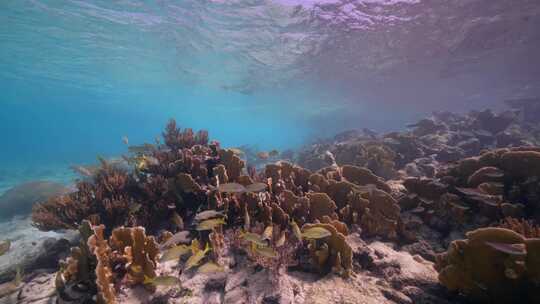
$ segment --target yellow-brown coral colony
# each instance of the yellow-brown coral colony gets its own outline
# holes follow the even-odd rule
[[[90,177],[77,183],[77,191],[55,197],[34,206],[32,217],[35,226],[43,230],[80,228],[81,244],[72,249],[57,278],[58,297],[77,297],[82,301],[94,294],[101,303],[115,303],[122,287],[142,286],[151,293],[160,285],[175,284],[177,277],[157,273],[159,263],[177,263],[185,273],[203,265],[202,272],[226,272],[228,255],[231,249],[244,253],[256,265],[268,269],[272,280],[279,282],[279,274],[291,267],[324,275],[355,276],[354,259],[362,259],[361,254],[354,251],[348,240],[352,233],[363,238],[399,242],[404,249],[415,251],[408,244],[421,241],[440,253],[450,243],[447,252],[437,255],[433,252],[419,252],[424,258],[436,262],[440,283],[452,291],[480,301],[503,302],[515,296],[528,303],[540,302],[540,230],[533,222],[514,218],[538,219],[540,212],[539,199],[540,153],[537,148],[504,148],[490,150],[441,167],[435,172],[433,168],[419,162],[415,166],[425,171],[420,178],[412,174],[400,184],[392,181],[410,161],[424,155],[417,142],[428,127],[446,131],[426,122],[416,125],[412,135],[390,134],[381,141],[371,137],[367,141],[350,142],[327,153],[330,161],[323,164],[305,153],[299,159],[314,171],[286,161],[268,163],[262,170],[246,169],[246,162],[236,150],[222,149],[217,141],[210,142],[206,131],[181,130],[172,119],[163,134],[164,144],[130,149],[131,155],[124,157],[130,166],[124,167],[101,160],[101,168]],[[467,232],[466,239],[448,242],[451,231]],[[450,157],[441,149],[436,156],[442,159]],[[86,293],[75,292],[82,283],[86,286]]]

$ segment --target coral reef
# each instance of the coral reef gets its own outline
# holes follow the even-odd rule
[[[121,227],[113,229],[111,237],[107,240],[104,235],[105,231],[104,225],[92,226],[90,222],[85,220],[80,227],[81,238],[80,245],[71,249],[71,254],[65,261],[56,281],[56,287],[60,298],[77,300],[83,302],[89,297],[88,293],[79,294],[78,290],[82,284],[91,295],[95,292],[99,303],[117,303],[117,285],[126,284],[131,286],[144,284],[147,279],[156,278],[157,257],[159,253],[158,245],[152,236],[146,236],[144,228],[140,227],[129,228]],[[153,290],[153,286],[145,285],[149,290]]]
[[[298,277],[315,278],[354,290],[365,279],[379,303],[443,303],[450,298],[455,302],[467,298],[483,301],[506,301],[517,292],[531,303],[538,300],[538,229],[533,222],[539,219],[540,175],[540,149],[530,146],[537,139],[521,130],[523,123],[510,112],[498,114],[484,111],[460,115],[439,113],[410,126],[410,131],[378,135],[368,130],[340,134],[333,141],[321,142],[299,153],[298,164],[278,159],[278,151],[255,165],[237,149],[223,149],[216,141],[209,141],[208,132],[179,128],[172,119],[163,132],[164,144],[130,147],[130,154],[123,157],[129,166],[121,166],[102,160],[91,176],[77,183],[75,192],[60,195],[34,206],[32,217],[35,226],[42,230],[73,229],[80,226],[81,244],[75,247],[59,272],[57,286],[59,298],[85,300],[95,298],[104,303],[155,302],[221,303],[276,302],[303,292],[294,287],[307,284]],[[246,286],[255,282],[265,285],[249,290]],[[382,244],[381,240],[394,243],[396,250]],[[436,262],[440,286],[432,262]],[[82,292],[74,286],[86,286]],[[314,298],[306,294],[302,301]]]
[[[347,131],[337,135],[333,138],[304,147],[298,154],[296,161],[300,166],[315,171],[333,164],[342,165],[354,165],[368,168],[376,174],[386,179],[398,178],[403,174],[416,177],[424,176],[433,177],[436,172],[439,162],[447,162],[454,161],[479,154],[482,150],[497,147],[535,146],[540,144],[538,133],[540,129],[538,122],[530,118],[530,114],[524,111],[525,107],[519,103],[514,105],[516,111],[507,111],[500,113],[495,113],[490,110],[480,111],[472,111],[465,115],[461,115],[447,112],[436,112],[430,117],[409,125],[409,131],[380,134],[365,129],[361,131]],[[527,109],[537,107],[535,103],[530,104]]]

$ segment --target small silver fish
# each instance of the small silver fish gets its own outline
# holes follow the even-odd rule
[[[126,145],[129,145],[129,140],[127,136],[123,136],[122,138],[122,142]]]
[[[260,192],[266,190],[267,186],[267,184],[258,182],[260,183],[254,183],[247,186],[245,188],[247,192]]]
[[[203,211],[197,214],[196,215],[194,218],[195,221],[201,221],[213,218],[219,217],[223,217],[224,215],[221,211],[211,210],[205,210],[207,211]]]
[[[70,167],[74,172],[81,175],[82,176],[87,177],[91,177],[94,175],[91,170],[87,168],[82,166],[75,166],[75,165]]]
[[[246,188],[242,185],[237,183],[223,183],[218,186],[218,190],[221,192],[234,193],[241,193],[246,192]]]
[[[162,246],[162,248],[165,248],[176,245],[176,244],[181,243],[188,244],[190,241],[189,234],[191,233],[188,231],[180,231],[167,240]]]

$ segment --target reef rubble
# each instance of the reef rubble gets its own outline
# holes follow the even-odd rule
[[[311,145],[290,161],[278,160],[254,167],[234,149],[224,149],[205,132],[178,128],[174,119],[168,123],[163,134],[163,144],[132,147],[122,166],[100,159],[100,166],[84,179],[77,182],[76,191],[53,197],[34,206],[32,214],[33,225],[41,230],[78,229],[80,238],[72,242],[69,254],[53,272],[28,273],[18,282],[16,278],[5,283],[15,287],[12,293],[0,299],[0,303],[34,303],[56,301],[60,303],[435,303],[506,303],[519,298],[522,303],[536,303],[540,295],[539,229],[536,224],[540,219],[540,156],[538,124],[524,119],[516,111],[499,113],[484,111],[463,115],[439,113],[410,126],[410,131],[379,135],[369,130],[343,133],[332,140]]]

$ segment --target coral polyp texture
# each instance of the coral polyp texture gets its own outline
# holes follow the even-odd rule
[[[494,148],[510,138],[499,135],[519,125],[510,115],[487,112],[472,113],[465,117],[441,113],[411,126],[411,131],[380,136],[371,132],[342,134],[338,142],[321,144],[301,153],[297,160],[311,169],[290,161],[270,162],[256,171],[242,151],[222,148],[217,141],[210,141],[207,132],[179,128],[172,119],[163,132],[163,143],[131,146],[121,162],[101,161],[89,177],[77,182],[76,191],[51,198],[34,206],[32,217],[35,226],[41,230],[80,229],[81,240],[61,266],[56,278],[57,297],[65,302],[121,303],[163,301],[174,303],[312,303],[305,299],[320,297],[326,303],[345,301],[315,292],[314,282],[327,282],[356,296],[351,303],[371,303],[365,299],[377,299],[376,303],[437,303],[460,302],[466,298],[487,303],[505,303],[518,298],[524,303],[536,303],[539,299],[539,228],[535,224],[540,218],[540,149],[530,145],[526,139],[512,142],[518,146]],[[374,283],[381,278],[389,283]]]

